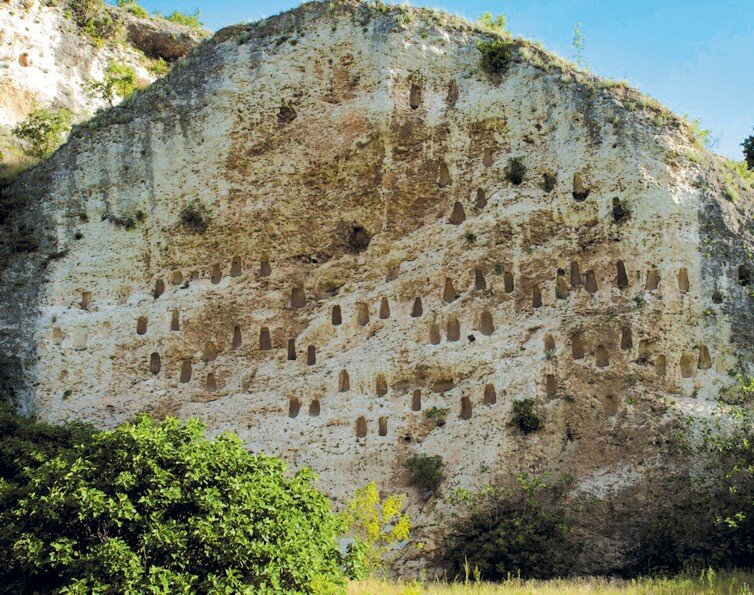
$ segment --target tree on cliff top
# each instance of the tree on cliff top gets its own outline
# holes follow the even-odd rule
[[[169,419],[159,423],[144,415],[112,431],[95,434],[85,443],[64,451],[38,467],[28,469],[18,486],[0,480],[0,522],[4,528],[0,541],[0,582],[8,592],[167,592],[332,593],[345,583],[336,536],[344,529],[344,522],[332,512],[328,498],[313,487],[314,474],[306,469],[288,478],[284,464],[277,458],[249,454],[239,438],[229,433],[207,441],[200,422]]]

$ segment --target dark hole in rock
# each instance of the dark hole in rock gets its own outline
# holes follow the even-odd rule
[[[356,225],[351,228],[347,244],[348,251],[352,253],[359,253],[365,251],[368,247],[371,240],[371,236],[364,227]]]
[[[297,116],[296,112],[292,107],[288,106],[280,106],[278,114],[278,122],[281,126],[289,123],[293,121]]]

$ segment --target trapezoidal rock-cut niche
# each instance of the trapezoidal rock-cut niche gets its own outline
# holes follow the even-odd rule
[[[456,201],[453,206],[449,220],[449,223],[455,225],[460,225],[466,220],[466,216],[465,211],[463,206],[460,202]]]
[[[420,85],[416,83],[411,83],[409,95],[409,103],[410,109],[414,110],[418,109],[421,105],[422,97],[422,90]]]
[[[148,322],[146,317],[142,316],[137,319],[136,331],[138,335],[143,335],[147,332]]]
[[[448,166],[445,162],[440,162],[438,170],[438,185],[441,187],[445,187],[451,184],[452,180],[450,174]]]
[[[80,308],[85,311],[90,309],[91,304],[91,299],[92,293],[88,291],[83,291],[80,304]]]
[[[369,324],[370,320],[370,316],[368,304],[361,302],[356,304],[357,316],[357,324],[361,326],[365,326]]]
[[[271,274],[271,267],[269,257],[266,253],[263,253],[260,259],[259,277],[269,277]]]
[[[487,283],[483,271],[479,268],[474,268],[474,286],[475,290],[480,291],[485,291],[487,288]]]
[[[180,270],[176,270],[171,273],[170,278],[170,283],[175,286],[178,286],[182,284],[184,279],[182,272]]]
[[[483,403],[489,405],[494,405],[497,401],[497,395],[496,390],[493,384],[486,384],[484,388]]]
[[[387,297],[382,297],[379,310],[379,318],[384,320],[389,319],[391,314],[390,309],[389,302]]]
[[[586,272],[585,281],[585,287],[587,291],[591,294],[595,294],[598,290],[598,286],[595,273],[592,269]]]
[[[494,149],[490,147],[487,147],[483,150],[482,163],[485,167],[489,167],[493,165],[494,161]]]
[[[231,277],[237,277],[241,276],[242,272],[242,262],[240,256],[233,256],[231,263],[231,269],[230,273]]]
[[[581,202],[587,199],[590,193],[590,190],[585,188],[583,180],[581,174],[577,171],[573,176],[573,187],[572,196],[576,201]]]
[[[446,335],[448,342],[454,342],[460,340],[461,332],[460,327],[460,323],[456,317],[450,317],[447,322]]]
[[[659,271],[655,268],[653,268],[647,271],[645,287],[646,291],[653,291],[658,289],[660,280]]]
[[[560,299],[563,300],[568,298],[569,294],[569,288],[566,279],[564,271],[562,274],[558,274],[556,278],[556,282],[555,293],[556,299]]]
[[[160,372],[162,367],[160,354],[154,351],[150,356],[149,369],[151,374],[155,375]]]
[[[469,420],[472,416],[472,406],[470,398],[466,396],[461,398],[460,409],[460,418],[464,420]]]
[[[204,345],[202,356],[202,361],[206,363],[212,362],[216,360],[218,355],[218,349],[212,341],[206,341]]]
[[[557,395],[558,388],[557,377],[553,374],[547,374],[545,378],[545,388],[546,396],[551,398]]]
[[[307,348],[307,365],[311,366],[316,364],[316,347],[310,344]]]
[[[261,327],[259,335],[259,349],[264,351],[272,349],[272,344],[270,331],[268,327]]]
[[[532,307],[536,309],[541,307],[543,304],[541,291],[538,286],[532,287]]]
[[[342,324],[342,314],[340,305],[333,305],[331,313],[331,325],[338,326]]]
[[[695,374],[695,367],[696,359],[692,355],[684,354],[680,360],[680,367],[681,377],[685,379],[693,377]]]
[[[486,207],[488,201],[486,195],[485,190],[481,188],[477,188],[475,199],[474,206],[477,211],[480,211]]]
[[[554,337],[550,334],[546,334],[544,337],[544,350],[546,357],[553,357],[555,354],[556,346]]]
[[[449,303],[455,300],[458,295],[456,291],[450,278],[446,278],[445,281],[443,290],[442,301],[446,303]]]
[[[632,332],[631,328],[626,326],[621,329],[621,335],[620,348],[623,350],[629,350],[633,347]]]
[[[678,273],[678,288],[683,295],[689,291],[690,287],[688,272],[686,268],[681,268]]]
[[[243,344],[242,335],[241,329],[239,325],[235,325],[233,329],[232,342],[231,346],[233,350],[237,350],[241,348]]]
[[[192,363],[191,359],[184,359],[182,362],[180,372],[180,377],[179,379],[181,383],[189,383],[192,378]]]
[[[699,354],[697,365],[697,368],[701,370],[706,370],[712,368],[712,359],[709,350],[706,345],[702,345],[698,346]]]
[[[481,334],[485,336],[489,336],[493,334],[495,330],[492,314],[488,310],[484,309],[481,313],[480,317],[479,330]]]
[[[297,358],[295,339],[289,337],[287,345],[287,359],[290,361],[295,361]]]
[[[356,425],[355,432],[357,438],[365,438],[367,435],[367,424],[366,420],[363,416],[356,419]]]
[[[348,372],[344,369],[339,373],[338,386],[338,391],[342,393],[350,391],[350,378]]]
[[[387,436],[388,429],[387,426],[387,418],[385,417],[380,417],[378,421],[378,435],[382,437]]]
[[[749,286],[751,283],[751,272],[748,266],[742,264],[738,268],[737,273],[738,279],[738,283],[742,286]]]
[[[211,280],[210,278],[211,283],[215,285],[219,284],[222,279],[222,272],[220,264],[217,263],[212,266],[211,271]]]
[[[608,353],[606,349],[603,345],[598,345],[596,351],[596,363],[597,367],[602,368],[609,366],[609,357]]]
[[[655,366],[655,372],[657,376],[662,377],[666,376],[667,363],[666,362],[666,356],[662,355],[658,355],[655,360],[654,368]]]
[[[439,345],[441,341],[440,329],[438,323],[431,323],[429,327],[429,340],[430,344],[435,345]]]
[[[422,301],[420,297],[416,297],[413,303],[411,311],[411,317],[416,318],[423,316],[423,308]]]
[[[296,309],[300,309],[305,307],[306,303],[305,291],[302,286],[294,286],[291,291],[291,297],[290,302],[291,308]]]
[[[459,98],[459,86],[455,80],[451,80],[448,84],[448,89],[446,98],[446,102],[451,106],[455,105]]]
[[[290,418],[294,418],[298,417],[300,410],[300,402],[297,398],[293,397],[289,399],[288,415]]]
[[[376,376],[375,387],[375,391],[377,396],[381,397],[386,395],[388,391],[388,386],[386,378],[383,374],[379,374]]]
[[[574,261],[570,265],[570,284],[573,289],[576,289],[582,286],[582,281],[579,263]]]
[[[585,356],[585,352],[582,334],[581,332],[577,332],[572,335],[571,341],[572,353],[572,358],[575,360],[582,360]]]
[[[174,332],[176,331],[180,331],[180,315],[179,310],[175,309],[172,313],[171,317],[170,330]]]
[[[205,388],[206,392],[210,393],[217,392],[218,388],[216,377],[214,373],[208,373],[205,384]]]
[[[415,389],[412,394],[411,405],[411,411],[416,412],[421,411],[422,407],[421,390],[419,389]]]
[[[504,274],[504,292],[510,294],[515,290],[514,277],[512,272],[506,271]]]
[[[619,289],[624,289],[628,287],[629,281],[626,269],[623,261],[619,259],[616,263],[616,284]]]
[[[156,279],[153,290],[153,298],[158,299],[165,291],[165,282],[161,279]]]
[[[320,402],[318,399],[314,399],[310,404],[309,409],[309,417],[319,417],[321,410]]]

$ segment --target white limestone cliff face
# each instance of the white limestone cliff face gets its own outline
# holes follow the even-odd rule
[[[204,33],[161,20],[139,19],[115,7],[107,9],[120,25],[118,33],[98,46],[74,21],[67,1],[49,4],[35,0],[7,0],[0,3],[0,126],[9,129],[40,107],[67,108],[76,114],[78,120],[88,118],[99,108],[107,107],[107,103],[87,90],[88,83],[102,79],[109,62],[114,61],[132,66],[143,84],[151,83],[158,77],[151,68],[152,60],[161,57],[171,62],[184,55],[199,42]]]
[[[265,22],[223,30],[129,106],[109,111],[11,189],[4,201],[0,379],[24,407],[55,421],[82,418],[109,428],[143,411],[204,419],[213,432],[236,431],[252,450],[281,455],[293,465],[315,468],[325,491],[340,499],[372,479],[389,491],[409,491],[413,515],[430,538],[440,504],[423,502],[407,485],[403,463],[411,453],[441,454],[447,467],[443,490],[477,486],[522,472],[571,473],[583,497],[612,499],[616,508],[649,469],[664,463],[660,447],[684,415],[706,416],[731,375],[750,366],[752,307],[743,275],[751,265],[747,206],[722,200],[714,168],[705,169],[677,121],[657,125],[658,111],[627,109],[629,94],[599,86],[593,77],[563,69],[534,47],[520,41],[514,62],[499,82],[480,71],[476,31],[399,8],[381,12],[349,2],[310,4]],[[508,424],[513,401],[534,398],[545,428],[526,437]],[[591,560],[591,570],[607,569],[620,548],[601,542],[603,559]],[[204,213],[205,231],[187,226],[184,210],[192,205]],[[515,157],[527,168],[519,185],[505,175]],[[433,408],[448,410],[443,425],[426,416]]]

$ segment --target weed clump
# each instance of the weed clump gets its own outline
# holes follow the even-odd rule
[[[534,399],[524,399],[522,400],[514,401],[512,407],[513,411],[511,425],[517,427],[526,435],[534,432],[542,428],[544,424],[542,420],[538,415],[536,411],[536,404]]]
[[[418,489],[423,497],[426,499],[436,493],[443,479],[444,463],[441,456],[435,455],[414,454],[408,458],[404,464],[409,473],[409,480],[410,484]]]
[[[481,68],[492,78],[499,79],[505,72],[513,59],[514,53],[514,44],[513,40],[505,38],[501,38],[488,41],[481,41],[476,45],[481,54],[480,63]]]
[[[193,233],[201,234],[205,233],[209,226],[210,220],[206,207],[197,201],[193,201],[184,207],[180,213],[180,221],[183,226]]]

